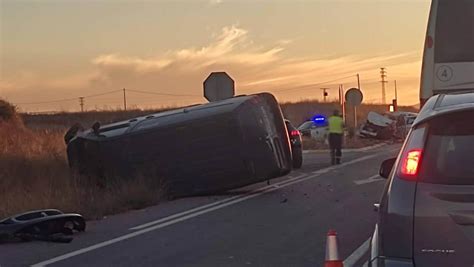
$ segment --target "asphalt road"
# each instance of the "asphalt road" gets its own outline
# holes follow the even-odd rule
[[[108,217],[99,221],[89,222],[87,232],[75,236],[75,240],[69,244],[60,244],[44,242],[14,243],[0,245],[0,267],[33,265],[41,266],[253,266],[322,266],[324,261],[326,234],[329,229],[338,230],[339,252],[348,265],[362,266],[366,259],[367,241],[373,230],[376,214],[373,210],[373,203],[377,203],[386,180],[377,177],[379,165],[385,159],[395,156],[399,148],[396,144],[365,151],[345,152],[342,165],[330,167],[327,153],[315,152],[305,154],[303,168],[279,179],[275,179],[269,184],[261,183],[213,196],[186,198],[162,203],[158,206]]]

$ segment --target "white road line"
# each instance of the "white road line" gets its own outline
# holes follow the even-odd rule
[[[175,214],[169,216],[153,221],[140,225],[131,228],[128,230],[138,230],[157,224],[173,219],[201,210],[214,206],[231,201],[235,199],[243,198],[244,197],[255,192],[255,190],[249,193],[232,197],[217,201],[201,206],[188,210]],[[308,174],[303,174],[296,177],[292,177],[291,178],[279,183],[289,182],[294,181],[292,180],[298,179],[307,175]],[[267,188],[273,187],[275,185],[269,185],[267,186],[262,188],[256,189],[260,191],[264,190]]]
[[[233,205],[258,196],[304,181],[318,177],[329,171],[321,171],[320,173],[316,173],[312,175],[299,178],[295,178],[287,180],[255,190],[246,195],[235,199],[229,200],[226,202],[212,206],[178,218],[159,223],[155,221],[158,224],[109,240],[87,247],[61,255],[51,259],[32,265],[34,267],[46,266],[58,262],[104,247],[153,231],[180,222],[229,206]],[[362,157],[339,165],[325,168],[331,170],[337,169],[374,157],[379,156],[379,154],[373,154],[373,155]]]
[[[346,267],[351,267],[355,265],[364,255],[364,254],[368,252],[370,243],[370,238],[369,238],[347,258],[344,260],[343,265]]]
[[[377,174],[368,178],[354,181],[355,184],[360,185],[375,182],[381,181],[387,179],[381,178],[379,174]]]
[[[336,165],[326,168],[312,172],[315,174],[321,174],[326,173],[335,169],[337,169],[343,167],[359,162],[372,158],[373,158],[380,155],[378,153],[376,154],[369,155],[362,157],[358,158],[351,161],[342,163],[343,164]]]
[[[75,251],[54,258],[49,260],[45,261],[32,265],[32,267],[46,266],[75,256],[79,255],[107,246],[111,245],[118,242],[132,238],[146,233],[152,231],[183,221],[229,206],[264,194],[273,191],[283,188],[289,185],[288,183],[280,186],[278,184],[266,186],[264,190],[260,190],[257,192],[251,193],[243,197],[215,206],[172,220],[159,224],[128,234],[106,241]],[[299,179],[292,182],[298,182],[302,179]],[[310,177],[305,177],[304,180],[306,180]],[[318,175],[312,175],[315,177]]]

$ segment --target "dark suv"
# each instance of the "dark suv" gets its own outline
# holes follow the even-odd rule
[[[474,92],[465,94],[433,96],[425,105],[415,121],[398,157],[384,161],[380,170],[380,175],[389,179],[378,207],[379,217],[371,243],[371,266],[415,266],[420,267],[431,266],[474,266]]]

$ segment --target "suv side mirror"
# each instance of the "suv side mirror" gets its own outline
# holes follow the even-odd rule
[[[395,163],[396,159],[397,158],[390,158],[392,159],[388,159],[382,162],[381,167],[380,165],[379,175],[384,178],[388,178],[393,167]]]

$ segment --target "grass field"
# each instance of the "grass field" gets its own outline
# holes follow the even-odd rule
[[[99,218],[104,215],[147,206],[158,202],[161,196],[160,185],[155,181],[148,180],[144,177],[137,177],[131,181],[120,181],[104,189],[99,189],[93,186],[88,186],[78,182],[81,177],[72,177],[67,163],[62,130],[31,130],[16,122],[0,122],[0,218],[29,210],[45,208],[56,208],[66,211],[80,212],[88,218]]]
[[[66,130],[77,121],[86,127],[90,127],[94,122],[99,121],[104,124],[160,111],[156,110],[107,111],[101,112],[42,114],[41,115],[23,114],[19,115],[14,112],[14,108],[5,102],[0,101],[0,218],[28,210],[44,208],[57,208],[65,211],[82,213],[88,218],[99,218],[104,215],[148,206],[159,202],[163,196],[160,182],[144,177],[136,177],[130,181],[119,181],[104,189],[99,189],[94,186],[88,186],[78,182],[82,177],[72,177],[66,160],[66,147],[63,137]],[[338,106],[334,103],[322,103],[310,101],[295,103],[282,103],[281,106],[285,116],[297,125],[316,114],[322,114],[329,115]],[[359,110],[359,121],[362,121],[370,110],[379,111],[385,110],[385,106],[377,105],[362,105]],[[320,148],[325,144],[317,144],[309,141],[311,148]],[[408,107],[404,110],[415,110]]]

